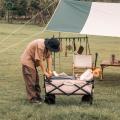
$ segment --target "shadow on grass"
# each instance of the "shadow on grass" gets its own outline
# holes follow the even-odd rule
[[[59,106],[63,107],[61,106],[66,107],[71,106],[75,106],[79,107],[79,106],[83,105],[87,106],[85,105],[90,106],[91,106],[89,102],[85,103],[87,102],[83,103],[81,100],[82,95],[81,97],[81,95],[77,95],[67,96],[63,95],[61,96],[57,96],[56,99],[56,105]]]
[[[79,111],[81,112],[76,112],[62,113],[54,115],[52,115],[52,119],[55,120],[111,120],[109,116],[97,114],[95,113],[91,113],[85,112]]]
[[[107,86],[106,85],[111,87],[115,86],[119,86],[120,84],[120,73],[107,73],[103,75],[105,76],[104,77],[103,80],[96,80],[95,83],[103,86]]]
[[[67,96],[64,95],[60,96],[56,96],[56,103],[54,104],[48,105],[50,104],[44,103],[44,99],[42,102],[42,105],[55,106],[65,107],[72,106],[77,106],[77,107],[82,105],[85,106],[83,105],[87,106],[91,106],[89,102],[87,103],[85,103],[81,102],[81,96],[79,95],[80,96],[76,95],[78,96],[72,95],[74,96]],[[18,104],[25,105],[26,106],[35,105],[33,102],[33,104],[28,101],[27,99],[22,98],[20,99],[19,100]]]

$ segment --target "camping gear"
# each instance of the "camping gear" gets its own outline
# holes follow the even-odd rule
[[[60,39],[60,53],[62,50],[62,39]]]
[[[92,69],[87,69],[82,75],[81,73],[80,80],[82,80],[89,81],[93,79],[93,76]]]
[[[84,46],[88,48],[85,48],[85,50],[86,55],[83,55],[83,57],[88,55],[89,57],[90,53],[90,48],[88,46],[88,37],[87,36],[83,37],[62,37],[58,36],[60,37],[56,39],[58,39],[62,42],[64,39],[65,41],[65,57],[67,57],[68,53],[67,45],[68,46],[70,46],[70,40],[71,40],[73,44],[72,43],[73,48],[72,46],[73,50],[72,53],[73,51],[75,55],[78,56],[80,56],[82,54],[78,54],[77,51],[74,51],[76,48],[76,44],[78,43],[73,43],[74,41],[80,43],[80,46],[82,46],[81,43],[82,40],[84,40],[86,44],[86,46]],[[93,68],[91,67],[86,67],[86,68],[82,66],[81,68],[80,66],[78,67],[76,66],[75,68],[73,64],[73,70],[74,68],[73,73],[75,72],[74,76],[76,73],[77,75],[77,71],[79,73],[83,73],[86,69],[87,68]],[[84,61],[83,62],[87,61],[87,60],[83,58],[83,59],[82,61],[82,58],[80,58],[78,57],[78,60],[77,59],[78,64],[81,62]],[[61,65],[60,57],[61,57],[59,53],[59,64],[58,62],[59,68],[59,72],[61,72],[61,67],[60,69]],[[53,66],[54,64],[54,69],[55,71],[55,54],[51,54],[54,55],[53,57],[54,59],[53,64],[54,62]],[[86,64],[85,62],[84,66]],[[68,42],[69,39],[69,44]],[[76,40],[78,41],[75,41]],[[92,62],[91,63],[92,65]],[[80,61],[79,60],[80,59]]]
[[[56,71],[53,71],[53,75],[58,77],[59,76]]]
[[[60,0],[60,1],[56,9],[54,14],[53,14],[52,18],[46,28],[46,30],[56,31],[67,32],[83,34],[91,35],[95,35],[120,37],[120,32],[119,28],[120,24],[120,3],[114,3],[96,2],[91,2],[75,0]],[[61,19],[62,17],[62,21],[61,23]]]
[[[81,80],[74,79],[76,78],[73,76],[68,76],[64,77],[66,76],[62,77],[63,76],[59,77],[61,76],[56,77],[58,76],[54,76],[50,78],[49,79],[45,77],[44,76],[45,92],[45,102],[49,104],[55,104],[56,95],[68,95],[66,96],[75,95],[89,95],[89,100],[86,102],[89,102],[91,105],[93,100],[93,95],[94,81],[93,79],[89,81]]]
[[[96,69],[97,65],[98,53],[95,53],[95,67]]]
[[[69,40],[69,45],[68,43],[67,48],[70,52],[72,49],[72,45],[70,43],[70,37]]]
[[[76,50],[75,38],[73,40],[73,46],[75,52]]]
[[[54,51],[53,53],[53,58],[52,62],[53,60],[54,71],[56,68],[56,59],[55,55],[56,55]]]
[[[120,60],[118,60],[118,62],[113,63],[115,64],[111,63],[110,59],[106,59],[105,61],[104,59],[100,65],[101,67],[101,73],[102,71],[101,75],[101,79],[105,78],[103,77],[104,69],[104,68],[111,67],[109,66],[114,67],[120,67],[120,61],[119,63]]]
[[[74,67],[78,67],[87,68],[92,68],[92,55],[81,55],[77,54],[73,56],[73,59]]]
[[[73,57],[73,75],[77,75],[75,74],[80,75],[84,73],[85,75],[86,73],[85,77],[87,74],[89,78],[90,74],[91,74],[91,79],[92,77],[92,76],[97,77],[99,77],[101,74],[101,69],[96,67],[98,55],[98,53],[96,53],[95,56],[95,62],[93,66],[93,64],[92,55],[90,54],[84,55],[74,54]],[[89,72],[92,71],[93,71],[92,74]],[[91,69],[87,71],[86,70],[86,69]]]
[[[115,62],[115,54],[112,54],[111,57],[111,63],[114,64]]]
[[[66,37],[66,41],[65,50],[65,57],[67,57],[67,39]]]
[[[87,96],[87,103],[88,101],[91,105],[93,100],[93,95],[94,81],[92,77],[90,79],[82,78],[80,81],[80,74],[76,75],[76,73],[71,76],[70,76],[65,73],[57,74],[54,70],[53,75],[55,75],[50,78],[48,78],[44,77],[45,95],[45,102],[49,104],[55,104],[56,95],[68,95],[66,96],[75,95],[83,95],[82,100],[83,102],[84,97]],[[82,66],[83,69],[86,70],[86,68],[92,68],[92,56],[90,55],[83,55],[75,54],[73,58],[74,60],[74,68],[76,67],[78,68]],[[70,40],[72,40],[74,42],[75,39],[82,40],[86,39],[86,37],[74,37],[68,38],[64,37],[66,38],[58,38],[61,39],[65,39],[66,45],[64,46],[69,46],[70,44]],[[77,44],[73,43],[73,49],[75,50],[76,45]],[[65,53],[67,56],[67,51],[68,51],[67,47],[65,47]],[[83,71],[81,72],[80,70],[78,71],[82,73],[83,73]],[[69,39],[69,44],[68,42]],[[80,42],[79,40],[78,42]],[[75,72],[75,69],[74,70]]]
[[[70,44],[67,46],[67,50],[71,51],[72,50],[72,46]]]
[[[86,51],[86,55],[87,53],[87,49],[88,49],[88,53],[91,54],[90,47],[87,35],[86,36],[86,42],[87,46],[85,47],[87,48]]]
[[[77,52],[78,54],[82,54],[84,49],[84,47],[82,46],[80,46]]]
[[[82,53],[84,49],[84,48],[81,44],[81,38],[80,40],[80,44],[79,48],[77,52],[78,54],[82,54]]]
[[[92,55],[84,55],[74,54],[73,57],[73,75],[77,74],[80,75],[87,69],[92,69],[93,65],[92,67]]]
[[[67,74],[63,72],[58,74],[56,71],[53,71],[53,76],[56,77],[62,77],[60,76],[64,77],[68,77],[68,75]]]
[[[59,35],[60,46],[59,59],[59,73],[61,70],[61,52],[63,51],[62,48],[62,39],[60,39],[60,32]]]
[[[95,68],[95,70],[94,68],[92,72],[94,77],[100,77],[102,73],[101,69],[99,68]]]

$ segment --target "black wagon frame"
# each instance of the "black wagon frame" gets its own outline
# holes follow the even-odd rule
[[[75,95],[83,95],[82,101],[83,102],[89,102],[91,105],[93,102],[93,97],[94,83],[94,79],[90,81],[85,81],[87,82],[83,85],[81,87],[76,84],[73,84],[77,89],[70,93],[67,93],[60,88],[61,87],[66,84],[62,83],[58,86],[57,86],[53,84],[51,79],[49,79],[46,77],[44,77],[44,81],[45,93],[45,102],[49,104],[55,104],[55,101],[56,97],[54,96],[59,95],[64,95],[68,96]],[[83,86],[84,87],[88,85],[92,85],[92,89],[90,94],[88,91],[84,90]],[[46,90],[46,86],[47,84],[53,86],[53,89],[51,91],[47,92]],[[76,92],[80,90],[81,90],[86,94],[73,94]],[[61,91],[61,93],[57,93],[53,94],[52,92],[54,91],[57,90]],[[85,98],[86,96],[86,100],[83,100]]]

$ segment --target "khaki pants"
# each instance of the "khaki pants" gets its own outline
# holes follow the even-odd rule
[[[36,67],[35,70],[25,65],[22,65],[22,69],[23,75],[25,82],[26,87],[27,95],[28,100],[31,100],[33,98],[39,98],[40,96],[41,88],[40,90],[39,82],[39,78],[38,73]]]

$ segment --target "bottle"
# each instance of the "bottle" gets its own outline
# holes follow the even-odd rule
[[[115,54],[112,54],[111,57],[111,64],[114,64],[115,62]]]

